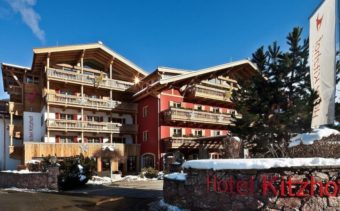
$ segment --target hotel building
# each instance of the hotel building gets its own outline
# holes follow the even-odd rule
[[[181,70],[161,67],[149,74],[133,63],[101,43],[64,46],[33,49],[33,59],[31,68],[2,63],[2,72],[4,89],[10,96],[9,101],[1,101],[3,121],[3,132],[8,131],[3,139],[3,158],[17,160],[17,164],[49,155],[54,155],[61,158],[82,153],[86,156],[92,156],[107,147],[120,151],[122,159],[118,161],[107,157],[96,156],[98,172],[107,170],[111,165],[111,170],[120,170],[126,173],[136,173],[142,168],[150,166],[161,169],[170,162],[176,162],[175,158],[179,156],[185,159],[210,158],[219,158],[220,145],[215,147],[214,140],[225,138],[228,133],[228,127],[233,124],[233,119],[243,117],[234,109],[230,94],[239,88],[237,81],[247,79],[256,72],[256,68],[248,59],[195,71]],[[2,169],[14,168],[12,164],[2,165]],[[5,156],[8,149],[8,157]]]

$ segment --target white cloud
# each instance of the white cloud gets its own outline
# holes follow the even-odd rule
[[[45,32],[39,27],[40,15],[32,8],[36,5],[36,0],[7,0],[8,4],[10,5],[14,12],[19,12],[25,24],[27,24],[40,41],[45,42]]]

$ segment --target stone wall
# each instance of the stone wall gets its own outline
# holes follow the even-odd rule
[[[44,188],[54,190],[58,190],[58,182],[59,168],[57,167],[52,167],[54,168],[49,168],[47,172],[35,173],[26,173],[22,174],[10,172],[0,172],[0,187],[3,188],[18,187],[16,188],[38,189],[42,189]]]
[[[165,202],[183,208],[194,210],[289,210],[300,210],[304,211],[311,210],[340,210],[340,167],[308,167],[298,168],[281,168],[261,170],[222,170],[218,171],[193,169],[186,169],[187,176],[185,181],[172,180],[165,178],[164,183],[164,189],[163,193]]]

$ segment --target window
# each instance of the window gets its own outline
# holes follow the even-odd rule
[[[201,130],[195,130],[195,134],[193,134],[197,137],[202,137],[203,135],[203,131]]]
[[[219,159],[219,154],[215,152],[214,153],[210,153],[210,159]]]
[[[220,109],[217,107],[213,107],[213,111],[212,109],[213,113],[220,113]]]
[[[119,123],[123,125],[127,124],[126,123],[126,120],[123,118],[110,118],[109,116],[109,122],[113,121],[111,122],[115,123]]]
[[[148,131],[144,131],[143,134],[143,140],[144,142],[148,141]]]
[[[60,119],[67,120],[73,120],[74,116],[73,114],[60,114]]]
[[[147,117],[148,113],[148,106],[144,106],[143,109],[143,116],[144,118]]]
[[[77,137],[71,136],[60,136],[60,143],[74,143],[75,139],[77,139]]]
[[[202,105],[197,105],[196,108],[197,110],[202,111],[203,109]]]
[[[34,81],[32,76],[27,76],[26,79],[26,83],[33,84]]]
[[[146,154],[142,155],[142,168],[150,167],[154,168],[155,166],[154,167],[155,161],[155,159],[153,154]]]
[[[44,122],[44,114],[42,114],[41,117],[41,126],[43,126]]]
[[[178,103],[179,102],[174,102],[173,105],[175,108],[181,108],[181,103],[180,102]]]
[[[220,134],[221,134],[219,130],[214,130],[213,132],[212,130],[212,135],[215,136],[220,136]]]
[[[67,95],[73,95],[73,92],[72,92],[68,90],[60,90],[60,94]]]
[[[173,136],[176,137],[181,137],[182,135],[182,129],[180,128],[173,128]]]
[[[85,140],[85,142],[90,143],[102,143],[102,138],[98,137],[85,137],[86,142]]]
[[[33,84],[39,84],[39,77],[30,75],[29,75],[27,76],[26,77],[26,83]]]
[[[97,116],[87,116],[87,121],[99,122],[103,122],[103,117]]]

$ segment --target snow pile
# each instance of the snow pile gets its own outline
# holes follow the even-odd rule
[[[7,191],[23,192],[31,193],[42,192],[59,192],[55,190],[45,189],[47,188],[41,189],[32,189],[20,188],[13,187],[9,188],[6,188],[2,190]]]
[[[291,142],[289,145],[289,147],[293,147],[297,146],[301,144],[310,145],[314,143],[314,141],[316,141],[334,134],[334,135],[339,134],[339,131],[325,127],[321,127],[323,128],[314,129],[312,132],[308,133],[303,133],[291,138]]]
[[[85,180],[86,180],[86,176],[84,174],[84,170],[83,172],[84,167],[82,165],[78,164],[79,174],[80,172],[79,177],[79,181],[81,181],[81,182]]]
[[[275,168],[290,167],[313,166],[340,166],[340,159],[316,158],[255,158],[253,159],[230,159],[210,160],[212,159],[206,160],[194,160],[186,161],[182,166],[183,168],[206,169],[220,170],[227,169],[266,169]]]
[[[159,210],[174,211],[179,211],[183,210],[179,208],[179,207],[168,204],[167,204],[163,199],[159,201],[159,206],[161,209]]]
[[[186,179],[187,174],[185,173],[170,173],[172,174],[168,174],[164,176],[165,178],[173,180],[185,181]]]
[[[138,175],[137,176],[135,175],[128,175],[126,176],[121,178],[121,181],[144,181],[148,180],[148,179],[144,177],[145,178],[143,178]]]
[[[22,174],[26,174],[39,173],[43,173],[41,172],[30,171],[27,169],[23,169],[25,170],[16,171],[18,170],[5,170],[0,172],[2,172],[9,173]]]
[[[38,160],[29,160],[29,161],[25,163],[29,164],[38,164],[42,161]]]
[[[87,184],[91,184],[98,185],[112,183],[111,179],[110,177],[106,177],[92,176],[92,179],[87,182]]]

